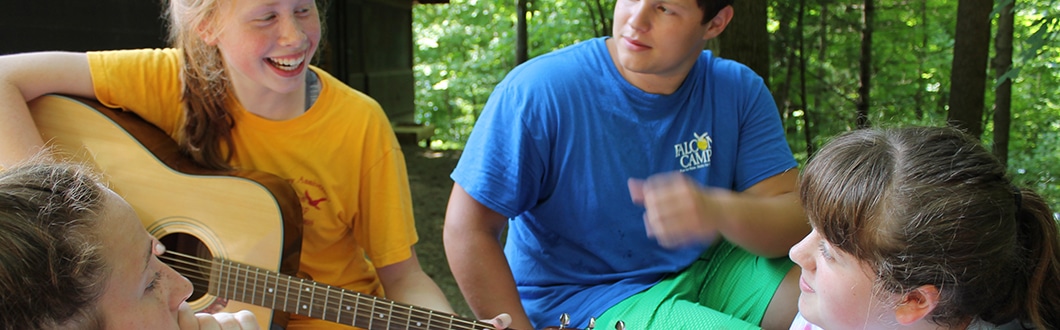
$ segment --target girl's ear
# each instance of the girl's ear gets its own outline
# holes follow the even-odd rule
[[[195,29],[196,33],[201,40],[207,45],[212,46],[216,46],[218,40],[216,33],[216,29],[215,24],[211,24],[204,19]]]
[[[895,312],[896,320],[903,325],[909,325],[922,319],[931,313],[937,305],[939,298],[939,290],[933,285],[923,285],[904,295],[896,308]]]
[[[224,28],[225,21],[231,13],[230,12],[229,4],[225,2],[220,2],[215,10],[209,15],[198,22],[194,29],[198,37],[208,46],[216,46],[219,41],[219,35]]]

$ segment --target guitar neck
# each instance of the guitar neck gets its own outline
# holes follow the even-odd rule
[[[481,321],[469,320],[446,313],[399,303],[389,300],[284,274],[221,259],[215,259],[210,268],[208,293],[220,297],[304,316],[367,329],[443,330],[448,329],[493,329],[492,325]]]

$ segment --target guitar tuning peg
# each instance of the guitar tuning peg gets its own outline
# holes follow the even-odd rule
[[[593,330],[595,327],[595,318],[590,318],[588,325],[585,330]]]
[[[560,324],[559,329],[566,329],[568,325],[569,327],[570,322],[570,318],[568,313],[562,313],[560,317]]]
[[[615,329],[618,330],[625,330],[625,325],[623,321],[619,320],[616,324]]]

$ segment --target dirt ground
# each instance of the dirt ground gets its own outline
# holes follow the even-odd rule
[[[411,188],[414,210],[420,241],[415,247],[422,267],[427,274],[432,277],[445,293],[457,314],[473,317],[462,296],[450,271],[443,247],[442,234],[446,206],[453,183],[449,176],[459,157],[460,151],[435,151],[408,144],[402,146],[405,155]]]

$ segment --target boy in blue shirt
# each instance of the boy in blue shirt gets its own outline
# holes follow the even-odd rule
[[[452,175],[455,183],[447,211],[444,238],[451,269],[473,311],[480,317],[508,313],[513,317],[512,329],[537,329],[557,325],[560,313],[569,313],[575,327],[584,328],[591,317],[598,317],[597,328],[610,329],[621,319],[628,329],[746,327],[787,328],[796,313],[798,270],[787,257],[787,250],[810,231],[795,193],[797,165],[786,142],[775,103],[760,77],[745,66],[702,50],[706,41],[719,35],[734,15],[730,0],[617,0],[613,36],[589,40],[534,59],[514,69],[494,90]],[[508,231],[503,253],[499,238],[506,227]]]

